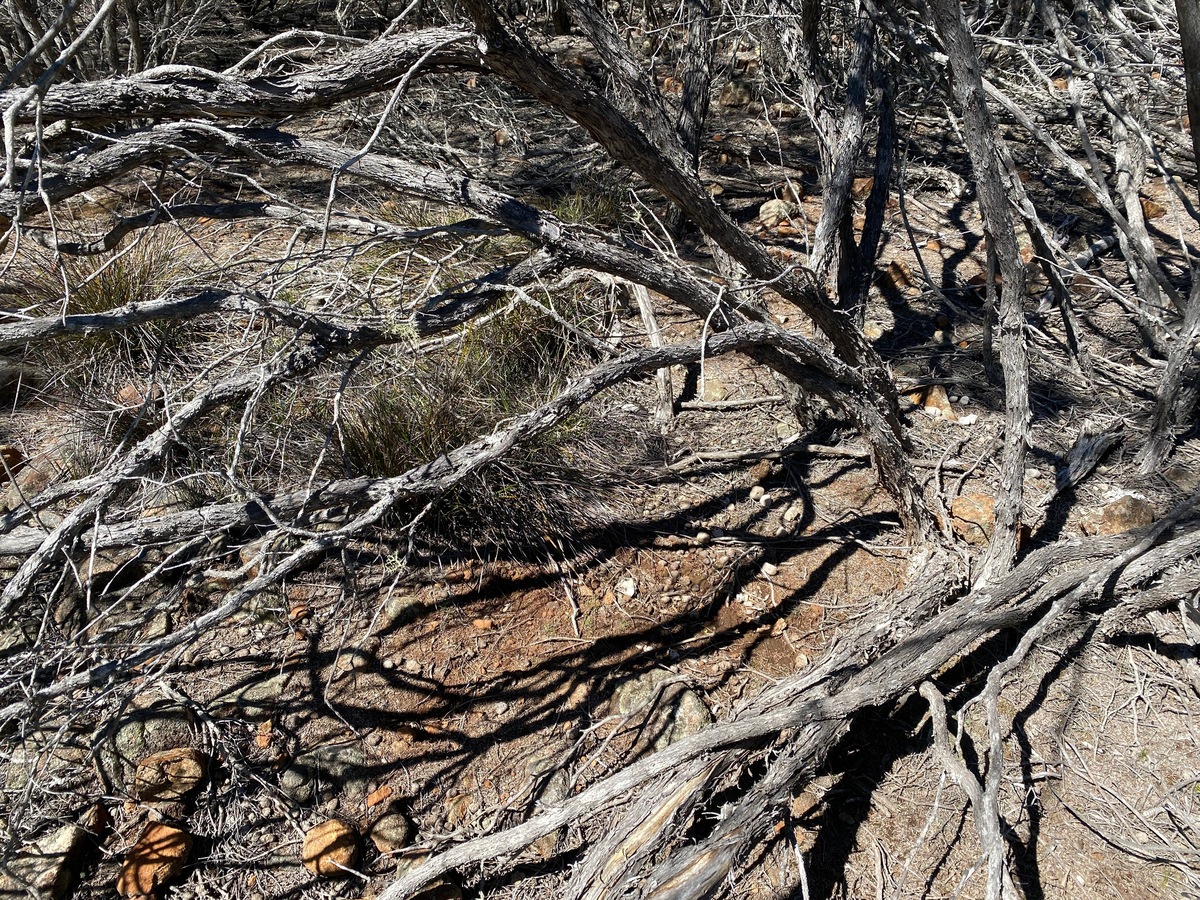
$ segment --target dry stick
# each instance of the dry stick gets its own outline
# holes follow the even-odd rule
[[[1148,343],[1157,349],[1162,347],[1161,329],[1153,329],[1151,314],[1164,308],[1164,293],[1150,269],[1141,264],[1132,247],[1151,247],[1138,192],[1145,170],[1144,148],[1129,140],[1126,111],[1105,83],[1105,62],[1097,48],[1091,54],[1096,66],[1091,80],[1107,110],[1113,141],[1118,195],[1124,208],[1128,229],[1119,229],[1117,235],[1131,280],[1135,283],[1139,326]],[[1113,204],[1103,169],[1088,134],[1080,78],[1072,78],[1070,82],[1071,104],[1083,148],[1088,158],[1096,182],[1105,193],[1106,200]],[[1082,66],[1087,65],[1089,61],[1077,43],[1068,37],[1052,7],[1047,4],[1042,7],[1042,15],[1053,30],[1061,52]],[[1086,23],[1090,5],[1081,2],[1082,21]],[[1096,47],[1100,37],[1091,33],[1092,46]]]
[[[875,64],[875,23],[864,10],[859,16],[854,28],[853,43],[847,77],[847,94],[844,109],[837,127],[838,141],[822,158],[823,202],[817,225],[809,264],[818,280],[824,281],[828,278],[835,262],[838,266],[836,282],[839,292],[849,288],[848,280],[857,274],[857,251],[849,221],[852,212],[850,202],[855,172],[866,141],[866,122],[867,90]],[[854,299],[852,291],[848,290],[842,299],[846,304]],[[857,320],[859,311],[851,310]]]
[[[265,298],[252,291],[236,291],[212,288],[187,296],[162,298],[151,301],[130,303],[101,313],[46,316],[27,320],[0,324],[0,350],[21,346],[29,342],[67,335],[91,335],[118,330],[154,321],[187,319],[218,312],[257,312],[266,304]]]
[[[1169,516],[1153,526],[1133,545],[1109,563],[1090,575],[1071,591],[1056,600],[1042,618],[1024,633],[1016,648],[1008,658],[991,670],[981,697],[985,704],[989,741],[987,772],[983,791],[975,810],[977,827],[989,857],[988,900],[998,900],[1012,888],[1004,865],[1003,846],[1001,842],[999,796],[1004,771],[1003,734],[999,709],[999,701],[1004,679],[1022,663],[1036,642],[1067,612],[1078,608],[1086,598],[1098,592],[1104,583],[1148,553],[1162,535],[1179,523],[1200,501],[1199,494],[1176,507]]]
[[[988,96],[1001,105],[1007,114],[1040,143],[1096,198],[1097,202],[1119,230],[1130,236],[1140,263],[1148,269],[1175,304],[1182,307],[1182,299],[1159,265],[1157,254],[1153,247],[1134,240],[1127,220],[1111,201],[1106,188],[1091,177],[1085,167],[1064,149],[1062,145],[1019,104],[989,80],[983,79],[983,87]],[[905,39],[924,59],[928,59],[939,65],[946,64],[947,55],[935,49],[912,31],[890,2],[882,7],[889,17],[891,30]]]
[[[578,234],[557,220],[512,197],[455,174],[370,154],[358,161],[349,171],[403,191],[470,208],[553,250],[560,260],[607,272],[646,285],[704,315],[711,310],[716,289],[674,262],[640,257],[613,240]],[[774,327],[780,339],[754,348],[754,357],[813,391],[841,402],[871,445],[882,482],[895,499],[906,527],[922,535],[936,534],[936,524],[925,505],[900,440],[900,424],[894,402],[895,388],[885,369],[867,365],[855,368],[791,332]],[[102,166],[79,165],[83,171],[56,183],[53,189],[67,195],[81,189],[80,184],[106,181],[113,173],[178,150],[159,136],[165,134],[177,145],[200,147],[215,145],[241,155],[333,167],[340,165],[350,153],[334,145],[256,129],[218,129],[194,125],[164,126],[95,155],[106,158]],[[857,347],[878,362],[874,349],[811,287],[780,271],[768,253],[712,205],[711,199],[698,188],[699,196],[686,195],[718,223],[745,258],[772,271],[768,281],[825,320],[828,334],[839,334],[834,344]],[[734,307],[750,319],[763,319],[763,313],[750,304],[734,301]],[[812,376],[824,371],[844,386],[832,385]],[[813,366],[816,372],[796,364],[796,360]],[[0,212],[6,205],[0,192]],[[8,202],[21,204],[16,196]]]
[[[1115,547],[1127,548],[1137,538],[1126,537],[1106,551],[1059,546],[1035,553],[1003,581],[972,595],[910,634],[906,623],[923,620],[921,610],[933,610],[946,596],[947,559],[929,558],[921,572],[933,578],[926,591],[914,589],[908,600],[882,610],[838,646],[813,676],[786,679],[751,702],[747,718],[785,706],[813,711],[787,723],[796,728],[757,785],[732,808],[724,807],[720,823],[706,839],[675,854],[646,877],[644,895],[659,900],[693,900],[728,877],[734,864],[768,830],[795,787],[815,772],[849,722],[834,711],[869,695],[878,698],[868,706],[890,702],[988,632],[1005,627],[1019,627],[1051,598],[1076,587],[1095,569],[1080,565],[1060,577],[1044,581],[1046,570],[1081,553],[1106,568]],[[1192,529],[1158,550],[1132,563],[1117,584],[1142,582],[1163,568],[1191,555],[1200,543],[1200,530],[1193,518]],[[892,638],[899,642],[890,651],[843,680],[862,660],[854,654]],[[1158,539],[1167,529],[1148,532],[1150,542]],[[1180,505],[1176,515],[1186,515],[1187,505]],[[675,774],[687,777],[694,767]],[[801,702],[806,692],[817,695]],[[1038,563],[1028,566],[1036,554]]]
[[[27,51],[23,57],[14,64],[0,81],[0,90],[6,89],[12,86],[28,66],[46,51],[72,19],[81,0],[69,0],[63,7],[56,21],[49,27],[45,31],[35,44]],[[54,60],[51,56],[49,61],[53,66]]]
[[[59,72],[76,54],[108,16],[118,0],[106,0],[72,42],[33,84],[27,88],[6,92],[0,95],[0,106],[5,107],[3,115],[5,162],[4,173],[0,180],[0,187],[12,189],[16,184],[16,159],[17,145],[15,129],[24,108],[47,89]],[[39,102],[34,119],[41,125],[49,121],[42,114]]]
[[[1184,59],[1187,109],[1192,126],[1191,131],[1191,142],[1197,169],[1195,189],[1200,197],[1200,6],[1187,0],[1176,0],[1175,4]]]
[[[984,584],[1006,573],[1015,559],[1022,500],[1024,463],[1030,425],[1029,378],[1023,305],[1025,294],[1025,270],[1022,264],[996,149],[1002,142],[986,104],[979,55],[966,28],[961,6],[956,0],[930,0],[930,10],[949,56],[952,89],[963,114],[965,138],[978,186],[979,204],[990,246],[998,258],[1002,276],[999,344],[1005,391],[1005,447],[996,502],[995,527],[977,577]]]
[[[973,811],[977,832],[988,862],[988,900],[998,900],[1002,896],[1017,896],[1010,874],[1005,864],[1005,846],[997,816],[991,815],[987,806],[988,798],[980,782],[970,771],[962,757],[951,744],[944,699],[942,695],[931,682],[925,681],[919,689],[921,696],[929,702],[934,742],[934,754],[951,778],[967,796]]]
[[[60,253],[68,255],[93,255],[112,251],[132,231],[169,222],[177,223],[187,219],[238,220],[249,218],[261,218],[287,224],[311,235],[327,230],[390,241],[413,241],[440,235],[459,236],[497,236],[505,232],[477,219],[423,228],[407,228],[349,213],[334,213],[328,223],[312,212],[299,207],[267,202],[244,202],[223,204],[190,203],[161,206],[139,215],[118,218],[116,225],[99,238],[89,241],[66,241],[55,244],[41,238],[42,231],[26,226],[26,233]]]
[[[161,459],[174,444],[178,431],[219,405],[235,402],[248,396],[262,383],[278,380],[315,363],[322,355],[305,349],[279,355],[247,372],[231,376],[204,390],[183,406],[161,426],[123,456],[116,459],[96,475],[79,481],[80,489],[86,496],[41,542],[39,546],[26,558],[0,594],[0,616],[8,614],[16,603],[31,589],[36,578],[54,556],[67,553],[83,531],[112,495],[130,479],[142,474]]]
[[[819,319],[846,357],[861,358],[864,353],[875,362],[855,368],[781,328],[779,340],[753,348],[753,357],[813,391],[841,402],[872,446],[883,483],[896,500],[906,527],[920,535],[936,534],[936,524],[925,505],[900,440],[901,430],[892,382],[870,345],[834,311],[819,291],[781,271],[765,249],[724,216],[693,179],[686,179],[636,132],[640,152],[634,157],[644,165],[662,164],[679,198],[686,199],[707,222],[775,287]],[[651,260],[630,251],[619,242],[592,235],[578,235],[561,222],[512,197],[455,174],[368,153],[350,169],[355,174],[419,196],[467,207],[552,250],[560,261],[604,271],[653,288],[705,316],[715,301],[715,287],[670,260]],[[190,123],[154,127],[67,165],[43,183],[49,198],[69,196],[144,163],[200,149],[218,149],[254,159],[337,167],[350,155],[344,148],[270,131],[251,129],[222,129]],[[17,193],[0,191],[0,213],[27,207],[31,202]],[[765,317],[752,305],[735,299],[731,305],[751,320]],[[844,384],[841,388],[818,376],[823,371]],[[619,136],[626,137],[627,122],[620,119]],[[592,113],[585,103],[580,116]]]
[[[1200,267],[1193,270],[1193,284],[1182,327],[1171,347],[1166,368],[1159,385],[1150,433],[1137,459],[1140,474],[1147,475],[1157,471],[1170,454],[1174,441],[1173,428],[1178,427],[1182,430],[1187,426],[1197,402],[1197,388],[1195,378],[1197,367],[1195,353],[1200,344]]]
[[[1142,266],[1152,273],[1158,284],[1177,306],[1183,305],[1178,293],[1160,267],[1155,249],[1138,241],[1126,217],[1116,208],[1108,194],[1107,187],[1093,179],[1079,161],[1073,158],[1045,128],[1038,124],[1014,101],[998,88],[985,80],[984,86],[988,96],[997,101],[1018,123],[1047,148],[1064,167],[1096,198],[1097,202],[1121,232],[1130,238],[1132,250]]]
[[[656,370],[655,377],[657,400],[654,416],[655,424],[664,435],[670,428],[674,415],[673,405],[674,401],[670,367]],[[645,286],[626,282],[627,288],[635,298],[651,347],[658,348],[663,346],[662,334],[656,318],[650,294]]]

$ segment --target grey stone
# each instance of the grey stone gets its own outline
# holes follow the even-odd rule
[[[143,801],[169,801],[183,799],[197,789],[208,775],[208,757],[194,748],[180,747],[153,754],[138,763],[135,776],[136,796]]]
[[[1200,488],[1200,465],[1191,465],[1181,462],[1177,462],[1167,467],[1163,472],[1163,476],[1181,491],[1189,494]]]
[[[143,630],[142,636],[145,641],[152,641],[164,637],[171,633],[172,629],[172,621],[169,613],[164,610],[158,610],[149,620]]]
[[[368,836],[379,852],[384,855],[390,855],[402,850],[411,844],[414,833],[411,823],[401,810],[393,806],[375,822],[370,827]]]
[[[418,615],[423,606],[420,600],[416,595],[399,592],[395,592],[388,598],[380,609],[376,624],[376,630],[385,632],[391,630],[394,626],[406,624]]]
[[[27,619],[9,624],[0,629],[0,654],[4,654],[24,650],[31,646],[39,631],[40,621],[36,619]]]
[[[69,893],[78,875],[87,847],[87,831],[75,824],[68,824],[23,847],[8,864],[11,874],[0,873],[0,900],[28,899],[31,889],[34,896],[45,900],[58,900]]]
[[[210,702],[210,710],[216,715],[223,717],[239,716],[250,719],[268,718],[274,713],[280,698],[291,677],[291,672],[281,672],[265,677],[260,677],[247,683],[236,685]]]
[[[636,756],[663,749],[673,743],[701,730],[713,721],[710,712],[699,695],[681,683],[673,683],[660,689],[664,682],[672,678],[672,673],[661,670],[654,670],[620,684],[609,703],[613,714],[624,716],[637,715],[643,718],[642,736],[632,750]]]
[[[193,716],[179,704],[162,698],[156,694],[142,694],[134,697],[126,709],[117,716],[107,733],[107,739],[102,742],[100,754],[101,762],[116,781],[126,787],[132,787],[137,762],[152,754],[175,748],[189,746],[194,743]]]
[[[315,784],[311,776],[300,767],[290,766],[280,775],[280,790],[295,803],[303,806],[311,803],[314,796]]]
[[[6,790],[12,792],[23,792],[32,780],[37,788],[62,790],[82,772],[86,772],[85,763],[90,755],[86,747],[80,745],[77,739],[60,740],[58,736],[37,732],[29,736],[24,744],[11,750],[7,755],[3,783]]]
[[[552,807],[566,799],[569,793],[570,785],[570,780],[565,770],[559,769],[548,780],[536,797],[536,803],[539,808]],[[558,829],[547,834],[533,842],[532,846],[535,852],[544,859],[550,858],[557,849],[565,829]]]
[[[363,751],[353,742],[341,742],[316,747],[296,757],[281,775],[280,789],[295,802],[303,805],[311,802],[319,785],[322,791],[331,789],[351,802],[361,802],[366,796],[368,775]]]

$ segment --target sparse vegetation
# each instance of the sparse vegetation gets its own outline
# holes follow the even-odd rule
[[[1200,891],[1195,718],[1200,709],[1200,276],[1200,40],[1193,0],[963,4],[954,0],[489,3],[483,2],[13,0],[0,5],[0,402],[0,894],[287,900],[565,897],[571,900],[960,896],[1004,900],[1115,890],[1122,898],[1187,897]]]

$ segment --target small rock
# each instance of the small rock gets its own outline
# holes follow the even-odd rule
[[[616,591],[623,596],[630,598],[636,596],[638,589],[638,585],[636,579],[630,577],[626,577],[619,580],[615,587]]]
[[[769,460],[761,460],[750,468],[749,473],[751,483],[755,485],[761,484],[767,480],[771,472],[771,464]]]
[[[697,532],[694,539],[696,544],[700,546],[705,546],[711,541],[711,534],[704,530]]]
[[[711,714],[699,695],[683,684],[676,683],[660,689],[661,683],[673,677],[669,671],[657,669],[623,682],[614,692],[610,701],[610,708],[613,714],[627,716],[642,711],[646,717],[644,726],[640,729],[642,738],[634,749],[635,756],[651,750],[660,750],[700,730],[712,721]]]
[[[180,874],[189,861],[192,848],[192,836],[181,829],[162,823],[154,822],[147,825],[140,838],[127,854],[120,871],[117,886],[118,891],[122,897],[138,897],[157,894],[160,888]]]
[[[111,739],[101,745],[101,761],[112,777],[125,787],[132,788],[136,781],[137,762],[156,753],[190,744],[193,738],[193,717],[183,706],[161,698],[155,693],[146,692],[136,695],[118,721],[112,724]]]
[[[449,796],[444,803],[447,825],[451,828],[455,828],[464,822],[474,803],[473,797],[469,794],[460,793]]]
[[[422,605],[418,596],[401,592],[394,592],[384,603],[380,609],[375,630],[383,632],[391,630],[394,626],[406,624],[418,615]]]
[[[862,200],[867,198],[873,189],[875,181],[874,177],[870,176],[856,178],[853,180],[851,192],[853,198],[857,200]]]
[[[141,801],[170,801],[181,800],[196,790],[206,777],[208,760],[205,754],[193,748],[174,748],[144,758],[137,765],[135,780],[135,793]]]
[[[277,672],[266,677],[267,672],[258,673],[255,680],[235,686],[212,701],[209,708],[219,717],[230,717],[239,716],[250,719],[268,718],[273,715],[282,694],[292,676],[292,672]]]
[[[761,569],[762,574],[767,577],[772,577],[778,574],[778,568],[775,564],[768,562],[763,562]]]
[[[913,280],[911,271],[905,263],[899,260],[893,260],[880,275],[878,281],[882,289],[895,291],[903,293],[913,285]],[[883,331],[880,327],[880,337]]]
[[[358,802],[366,798],[367,790],[367,773],[364,754],[354,742],[344,741],[337,743],[319,746],[297,756],[281,775],[280,788],[295,802],[302,805],[310,803],[315,795],[315,786],[319,783],[323,789],[336,789],[344,794],[348,801]]]
[[[956,421],[957,417],[944,386],[940,385],[933,385],[908,394],[907,398],[914,404],[922,408],[926,413],[952,421]]]
[[[304,866],[315,875],[323,877],[334,877],[347,874],[346,870],[354,867],[358,860],[359,846],[359,835],[354,826],[340,819],[329,819],[315,826],[306,833],[302,848],[301,857]]]
[[[783,515],[783,519],[785,523],[792,524],[803,515],[803,506],[798,503],[792,503],[785,511]]]
[[[132,412],[145,405],[152,405],[160,402],[163,396],[163,388],[156,382],[148,386],[140,385],[134,382],[128,382],[118,390],[114,398],[116,406],[124,410]]]
[[[565,770],[560,769],[551,776],[536,797],[536,803],[539,808],[551,807],[561,802],[567,798],[570,786],[570,779]],[[557,849],[565,829],[558,829],[541,837],[531,845],[535,852],[544,859],[549,859]]]
[[[867,339],[871,341],[879,340],[884,335],[885,330],[882,324],[875,322],[867,322],[864,326],[864,334]]]
[[[757,502],[762,500],[765,494],[765,489],[760,485],[756,485],[750,489],[750,494],[749,494],[751,501]]]
[[[476,630],[483,631],[487,631],[492,629],[494,624],[493,620],[489,618],[477,618],[472,621],[473,626]]]
[[[1150,503],[1141,498],[1130,495],[1125,495],[1106,505],[1100,514],[1098,532],[1102,535],[1115,535],[1152,524],[1155,519],[1154,509]]]
[[[420,662],[411,658],[405,658],[401,664],[401,668],[404,673],[413,676],[419,676],[422,672],[422,666]]]
[[[704,379],[704,385],[702,395],[702,400],[706,402],[721,402],[728,398],[730,392],[726,385],[718,379],[709,377]]]
[[[1142,198],[1141,203],[1143,214],[1146,219],[1153,219],[1160,218],[1166,215],[1167,211],[1166,207],[1157,201],[1149,198]]]
[[[142,639],[146,641],[156,640],[170,634],[172,629],[172,621],[169,613],[164,610],[159,610],[153,615],[144,628],[142,634]]]
[[[722,90],[718,100],[719,105],[723,107],[743,107],[749,105],[753,99],[753,92],[750,84],[741,80],[735,79],[727,83]]]
[[[380,805],[392,796],[393,790],[389,784],[383,784],[369,793],[366,799],[366,803],[368,807],[374,807]]]
[[[380,854],[389,855],[402,850],[411,844],[414,832],[411,824],[403,812],[393,806],[369,827],[368,836]]]
[[[1162,474],[1169,481],[1178,489],[1186,493],[1191,493],[1200,488],[1200,465],[1189,465],[1182,463],[1174,463],[1165,469]]]
[[[793,204],[781,199],[773,199],[765,202],[759,207],[758,222],[768,228],[772,228],[789,219],[797,209]]]
[[[89,554],[79,563],[79,570],[86,581],[88,589],[95,595],[127,586],[135,581],[144,574],[143,562],[145,553],[141,548],[133,548],[125,551],[99,551],[94,554]]]
[[[976,545],[986,545],[990,538],[995,524],[995,501],[993,497],[978,493],[969,493],[955,498],[951,505],[952,525],[954,531],[967,542]]]
[[[11,900],[33,896],[47,900],[59,900],[71,891],[87,848],[87,831],[78,825],[68,824],[21,848],[7,863],[10,873],[0,873],[0,899]]]
[[[0,497],[0,511],[16,509],[42,492],[51,482],[62,466],[46,461],[35,465],[26,463]]]

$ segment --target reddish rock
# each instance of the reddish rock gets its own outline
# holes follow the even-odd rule
[[[144,897],[157,895],[165,884],[180,875],[190,859],[192,844],[192,836],[181,829],[161,823],[150,823],[132,849],[127,854],[120,871],[117,884],[118,893],[124,897]]]
[[[303,864],[313,874],[324,877],[335,877],[343,875],[357,863],[359,851],[359,833],[350,823],[337,819],[331,819],[320,823],[309,830],[304,839],[301,856]]]
[[[1166,215],[1167,211],[1165,206],[1157,201],[1149,198],[1141,198],[1141,204],[1144,217],[1149,220],[1160,218]]]
[[[205,754],[192,748],[175,748],[156,753],[141,760],[137,766],[135,780],[135,792],[138,798],[144,801],[173,801],[182,799],[199,787],[206,777],[208,760]]]
[[[968,493],[955,498],[951,505],[952,525],[954,532],[967,542],[976,545],[987,545],[995,525],[995,501],[993,497],[979,493]]]
[[[1150,525],[1155,519],[1153,507],[1146,500],[1130,495],[1126,495],[1106,505],[1101,512],[1098,525],[1098,533],[1102,535],[1114,535]]]

